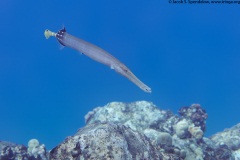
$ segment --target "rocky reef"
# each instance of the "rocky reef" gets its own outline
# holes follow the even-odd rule
[[[198,104],[193,104],[188,107],[182,107],[179,111],[179,115],[175,115],[170,111],[162,110],[152,103],[144,101],[138,101],[132,103],[112,102],[102,107],[98,107],[91,111],[85,116],[86,126],[78,130],[77,134],[67,137],[65,140],[50,151],[46,151],[45,146],[41,144],[35,139],[29,140],[28,147],[8,142],[0,141],[0,160],[240,160],[240,124],[216,134],[208,138],[203,136],[206,129],[207,112]]]

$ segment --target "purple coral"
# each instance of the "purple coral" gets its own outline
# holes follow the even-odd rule
[[[183,107],[177,112],[184,118],[189,119],[193,122],[195,126],[200,126],[203,132],[206,128],[206,124],[205,120],[206,120],[208,116],[205,110],[198,104],[193,104],[189,107]]]

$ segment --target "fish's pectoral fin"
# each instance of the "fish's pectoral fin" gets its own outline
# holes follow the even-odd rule
[[[114,65],[110,65],[111,70],[112,69],[116,69],[114,67]]]

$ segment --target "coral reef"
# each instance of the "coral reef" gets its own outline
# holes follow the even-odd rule
[[[40,145],[39,141],[36,139],[31,139],[28,143],[28,153],[32,159],[40,159],[45,160],[49,159],[47,157],[46,148],[45,150],[45,145],[43,144]]]
[[[132,129],[123,125],[111,123],[99,123],[91,124],[80,130],[73,136],[67,138],[64,142],[53,149],[50,153],[50,159],[54,160],[63,159],[107,159],[117,160],[146,159],[162,159],[163,156],[168,157],[178,157],[171,153],[163,152],[158,152],[156,148],[152,145],[150,140],[144,135],[132,130]]]
[[[189,122],[185,119],[184,119],[180,121],[175,125],[174,124],[174,129],[177,136],[182,139],[189,137],[190,135],[188,132]]]
[[[0,160],[48,160],[48,153],[47,153],[44,145],[40,145],[38,141],[39,140],[33,139],[31,140],[30,140],[28,144],[28,148],[22,145],[18,145],[10,142],[0,141]]]
[[[30,157],[27,154],[27,147],[26,147],[22,145],[18,145],[10,142],[0,141],[0,159],[3,160],[15,160],[19,159],[22,160],[26,160]]]
[[[208,116],[205,110],[198,104],[194,104],[189,107],[182,107],[179,111],[178,113],[183,117],[186,119],[190,120],[194,125],[194,126],[199,127],[201,127],[201,130],[204,132],[206,128],[206,123],[205,119],[206,120]]]
[[[35,139],[30,140],[27,147],[8,142],[0,141],[0,160],[87,160],[91,159],[96,160],[159,160],[236,160],[240,159],[240,124],[216,134],[209,138],[203,136],[206,126],[207,112],[198,104],[194,104],[189,107],[184,107],[179,110],[179,116],[169,111],[161,110],[152,103],[144,101],[139,101],[131,103],[113,102],[102,107],[98,107],[91,111],[85,116],[86,126],[78,130],[75,135],[67,137],[62,143],[58,145],[50,151],[46,151],[45,146],[41,144]]]
[[[226,129],[222,132],[216,134],[210,137],[211,140],[215,143],[217,144],[215,145],[226,145],[232,150],[236,150],[240,149],[240,123],[238,124],[233,127],[229,129]]]

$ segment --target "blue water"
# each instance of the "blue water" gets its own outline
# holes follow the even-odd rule
[[[1,34],[0,45],[0,124],[1,128],[0,139],[26,145],[29,139],[35,138],[46,145],[47,149],[51,149],[59,143],[85,125],[84,116],[87,112],[98,106],[102,106],[109,102],[114,101],[130,102],[140,100],[151,101],[162,109],[167,109],[177,113],[178,108],[199,102],[208,114],[206,137],[214,133],[237,124],[240,120],[239,114],[240,110],[240,35],[239,4],[169,4],[167,0],[112,1],[108,0],[72,1],[45,1],[31,1],[1,0],[0,7],[0,30]],[[123,62],[144,82],[152,88],[152,94],[145,93],[126,79],[107,67],[94,61],[72,49],[63,47],[53,38],[46,40],[43,33],[46,28],[56,32],[60,29],[64,25],[69,33],[102,47]]]

